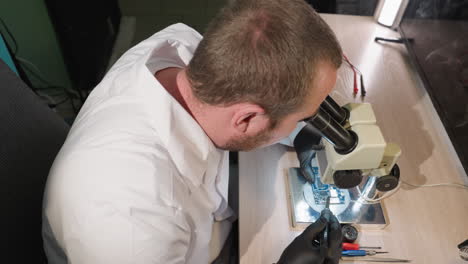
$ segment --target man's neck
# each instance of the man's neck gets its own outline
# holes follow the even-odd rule
[[[184,69],[173,67],[169,67],[171,68],[166,68],[155,73],[155,77],[173,98],[190,114],[193,116],[191,109],[188,107],[186,98],[182,94],[181,90],[177,83],[179,73]]]
[[[185,70],[179,68],[171,67],[162,70],[155,73],[156,78],[167,91],[196,121],[215,145],[224,144],[226,134],[222,131],[224,126],[219,123],[223,121],[223,114],[225,113],[225,109],[221,107],[212,106],[202,103],[194,97],[190,83],[187,78]]]

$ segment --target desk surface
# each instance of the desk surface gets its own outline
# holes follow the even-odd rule
[[[380,44],[374,42],[374,36],[389,37],[399,37],[398,33],[379,25],[370,17],[335,15],[322,15],[335,32],[347,56],[363,73],[367,91],[366,102],[372,103],[381,129],[387,141],[399,144],[402,150],[402,155],[398,163],[400,167],[402,180],[416,184],[426,184],[446,182],[468,183],[468,179],[427,94],[413,66],[410,62],[405,47],[398,44]],[[372,246],[382,246],[385,251],[390,251],[389,257],[413,259],[413,263],[465,263],[458,255],[457,244],[468,238],[468,191],[464,189],[445,187],[427,188],[415,188],[403,185],[399,191],[384,202],[389,224],[384,230],[361,232],[359,240],[361,244]],[[281,145],[275,145],[255,151],[239,153],[239,196],[240,208],[239,215],[240,255],[242,264],[265,263],[269,264],[277,261],[283,250],[300,232],[292,230],[289,216],[285,180],[287,168],[299,165],[294,151]],[[353,77],[348,68],[342,66],[335,89],[331,95],[340,104],[362,100],[352,96]]]

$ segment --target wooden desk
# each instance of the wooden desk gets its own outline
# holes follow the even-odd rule
[[[404,181],[416,184],[423,184],[449,182],[468,183],[468,178],[463,170],[445,131],[403,45],[374,43],[374,36],[399,37],[398,33],[379,25],[370,17],[335,15],[322,15],[335,32],[348,58],[363,72],[367,91],[366,102],[372,103],[381,129],[387,141],[399,144],[402,149],[402,155],[398,163],[401,169],[401,176]],[[448,187],[426,188],[414,188],[403,185],[397,193],[384,202],[388,217],[389,224],[383,231],[369,231],[361,232],[359,242],[369,246],[382,246],[385,251],[390,251],[389,257],[413,259],[413,263],[465,263],[458,255],[457,244],[468,238],[468,190]],[[239,157],[240,247],[241,264],[260,264],[276,262],[284,249],[300,232],[292,230],[289,218],[285,179],[287,168],[299,165],[294,151],[280,145],[274,145],[254,152],[240,153]],[[341,67],[336,87],[332,94],[333,98],[341,104],[362,99],[352,97],[352,86],[353,78],[349,68]]]

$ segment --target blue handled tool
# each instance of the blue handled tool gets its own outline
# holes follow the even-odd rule
[[[370,256],[378,254],[389,253],[387,252],[381,252],[370,250],[344,250],[346,251],[342,251],[342,256]]]
[[[365,256],[367,255],[365,250],[345,250],[347,251],[342,251],[342,256]]]

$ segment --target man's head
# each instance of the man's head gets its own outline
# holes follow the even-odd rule
[[[297,122],[312,115],[334,86],[336,79],[336,70],[341,64],[342,58],[341,49],[332,31],[313,9],[303,0],[239,0],[231,2],[221,10],[210,24],[186,71],[187,78],[191,85],[193,94],[201,102],[209,105],[233,109],[229,113],[229,127],[223,127],[227,138],[214,143],[219,147],[231,150],[248,150],[277,140],[289,134],[294,128]]]

